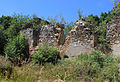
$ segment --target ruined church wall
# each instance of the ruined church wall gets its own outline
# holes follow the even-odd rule
[[[59,24],[55,23],[56,24],[48,24],[41,27],[34,28],[32,27],[28,27],[21,30],[21,33],[23,33],[28,37],[29,51],[30,55],[34,54],[34,51],[38,49],[38,45],[40,45],[44,43],[49,43],[47,44],[53,47],[57,47],[58,48],[60,44],[61,46],[61,40],[65,38],[64,31],[63,33],[64,25],[63,24]]]
[[[69,57],[70,58],[76,58],[78,55],[83,54],[89,54],[94,48],[94,36],[92,32],[90,31],[92,31],[92,27],[93,27],[90,23],[82,20],[80,20],[76,22],[74,27],[73,28],[69,33],[66,38],[66,39],[65,43],[61,49],[60,54],[61,52],[61,57],[65,56],[65,55]]]
[[[117,56],[120,56],[120,14],[114,18],[109,24],[108,22],[106,33],[107,31],[106,37],[107,41],[110,46],[112,50],[111,54],[113,54]]]

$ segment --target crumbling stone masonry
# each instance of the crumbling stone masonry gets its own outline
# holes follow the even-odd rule
[[[64,43],[65,36],[64,33],[63,28],[64,30],[64,26],[63,24],[59,24],[55,23],[56,24],[51,24],[46,21],[44,21],[45,23],[45,25],[37,27],[33,27],[34,25],[32,24],[37,24],[38,26],[41,22],[41,19],[37,18],[37,22],[35,21],[28,23],[21,31],[21,33],[25,33],[23,34],[27,35],[28,39],[27,43],[28,42],[29,49],[29,53],[30,55],[34,54],[34,51],[38,49],[38,45],[45,43],[45,42],[49,44],[50,46],[57,47],[57,48]],[[35,18],[34,20],[36,20]]]
[[[36,23],[36,21],[33,21],[37,19],[34,19],[34,20],[26,25],[21,31],[23,33],[26,35],[27,35],[28,39],[29,53],[30,55],[34,54],[34,51],[38,49],[38,45],[40,45],[44,43],[45,42],[46,42],[51,46],[58,48],[58,52],[60,53],[60,57],[64,57],[66,56],[70,58],[76,58],[78,55],[83,54],[89,54],[94,48],[94,42],[95,44],[94,38],[94,34],[92,32],[92,28],[93,28],[92,24],[84,20],[82,20],[82,19],[75,22],[75,26],[73,28],[68,34],[66,38],[67,39],[65,39],[64,30],[63,32],[64,26],[63,24],[56,24],[58,23],[52,24],[46,21],[45,22],[44,20],[45,24],[46,25],[38,26],[41,22],[41,19],[38,18]],[[35,25],[33,24],[37,24],[38,27],[34,27]],[[65,41],[65,44],[64,42]]]
[[[117,56],[120,56],[120,13],[119,15],[115,17],[112,21],[108,23],[106,33],[107,31],[106,37],[107,41],[110,46],[112,50],[112,52],[111,53]]]
[[[40,18],[36,18],[25,26],[21,31],[23,33],[27,35],[28,39],[28,41],[27,42],[29,47],[29,51],[30,55],[34,54],[34,51],[38,49],[38,45],[43,44],[45,42],[47,42],[50,46],[57,47],[61,57],[69,56],[67,57],[72,58],[76,58],[78,55],[83,54],[88,54],[97,47],[95,45],[97,41],[96,37],[97,36],[92,33],[92,30],[94,27],[91,23],[82,19],[75,22],[75,24],[71,31],[70,31],[65,39],[64,30],[63,32],[64,26],[63,24],[56,24],[58,23],[52,24],[46,21],[44,21],[44,25],[40,26],[38,25],[40,24],[42,20]],[[110,46],[111,50],[112,49],[111,53],[115,55],[120,56],[120,13],[119,15],[115,17],[112,21],[108,23],[106,31],[106,36],[107,42]],[[34,25],[35,23],[37,26],[37,27]],[[64,42],[65,41],[65,44]]]
[[[81,19],[82,20],[79,20],[75,22],[75,26],[73,28],[68,34],[66,38],[65,43],[62,47],[59,48],[60,54],[61,57],[68,56],[70,58],[75,58],[79,55],[82,54],[86,54],[84,53],[89,54],[94,48],[94,36],[92,32],[92,28],[93,28],[92,24],[90,24],[90,23],[86,21]]]

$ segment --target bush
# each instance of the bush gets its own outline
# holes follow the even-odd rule
[[[34,52],[36,53],[32,55],[34,56],[31,57],[33,57],[33,61],[38,64],[43,64],[47,62],[50,62],[55,64],[57,61],[59,57],[59,55],[57,49],[57,48],[50,47],[49,45],[45,43],[46,44],[44,44],[40,46],[39,47],[38,51]]]
[[[26,40],[24,35],[18,35],[18,36],[10,40],[9,41],[4,50],[7,58],[9,59],[7,60],[9,60],[16,65],[16,64],[19,65],[23,62],[22,61],[26,59],[27,58],[28,58],[27,50],[25,49],[27,49],[25,45],[25,40]]]
[[[90,52],[92,53],[88,55],[86,53],[86,55],[84,54],[79,56],[77,60],[79,62],[80,62],[81,67],[79,68],[78,72],[80,75],[86,77],[84,78],[88,78],[88,77],[93,79],[98,78],[111,81],[112,81],[119,77],[117,77],[119,72],[118,73],[117,61],[116,63],[116,58],[112,58],[114,57],[112,55],[108,55],[102,54],[103,53],[96,51],[92,51],[94,52]]]

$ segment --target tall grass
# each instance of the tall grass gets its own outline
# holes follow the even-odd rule
[[[14,70],[10,78],[8,79],[4,78],[3,77],[1,81],[10,82],[99,82],[97,81],[102,82],[108,81],[109,82],[115,82],[113,81],[119,82],[120,80],[120,75],[118,69],[118,61],[117,63],[116,58],[111,57],[113,56],[108,56],[103,54],[99,52],[93,51],[92,53],[88,55],[86,54],[81,55],[76,59],[63,59],[61,60],[56,64],[55,65],[51,63],[46,63],[43,65],[33,64],[35,63],[31,62],[28,64],[24,65],[21,67],[14,67],[13,66]]]

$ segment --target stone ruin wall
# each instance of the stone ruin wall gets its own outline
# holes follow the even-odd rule
[[[107,41],[110,46],[112,50],[112,52],[111,53],[117,56],[120,56],[120,13],[119,15],[115,17],[112,21],[108,23],[106,33],[107,31],[106,37]]]
[[[38,28],[33,28],[31,24],[27,25],[26,27],[21,30],[21,32],[25,33],[28,37],[28,42],[27,40],[29,47],[29,52],[31,56],[34,52],[34,51],[38,49],[38,45],[43,43],[46,42],[51,46],[57,47],[61,57],[68,56],[70,58],[76,58],[79,54],[83,54],[87,53],[88,54],[93,50],[95,49],[96,37],[96,35],[92,34],[92,28],[94,27],[91,23],[84,20],[79,20],[77,21],[76,21],[74,26],[71,31],[70,31],[66,37],[66,39],[65,37],[63,29],[64,29],[64,25],[62,24],[51,24],[47,22],[46,25],[43,26]],[[110,53],[120,56],[120,13],[119,15],[115,17],[112,21],[108,23],[106,31],[106,36],[107,42],[110,46],[112,50],[112,52]],[[65,41],[65,43],[63,45],[64,39]],[[37,23],[39,23],[38,21]]]
[[[34,54],[34,50],[35,52],[38,48],[38,45],[40,45],[44,43],[48,43],[50,46],[57,47],[58,49],[59,45],[63,44],[61,43],[65,41],[64,40],[65,37],[63,29],[64,29],[64,25],[63,24],[59,24],[55,23],[57,24],[47,24],[41,27],[37,28],[33,28],[32,26],[26,27],[21,30],[21,33],[25,33],[23,34],[27,35],[28,39],[27,43],[28,41],[29,53],[30,55]]]
[[[20,31],[27,35],[28,39],[29,51],[30,55],[34,54],[34,51],[38,49],[38,45],[43,44],[45,42],[47,42],[50,46],[54,46],[54,47],[58,48],[58,52],[60,53],[60,57],[63,57],[68,56],[70,58],[76,58],[78,55],[83,54],[89,54],[94,48],[94,36],[91,31],[93,27],[90,23],[84,20],[79,20],[75,22],[75,26],[72,29],[68,34],[66,38],[65,37],[63,29],[64,29],[64,25],[62,24],[52,24],[48,23],[45,25],[41,27],[37,28],[33,28],[33,26],[32,25],[28,25]],[[65,39],[65,43],[63,45],[63,43]]]
[[[84,20],[79,20],[75,22],[75,26],[73,28],[68,34],[66,38],[65,43],[61,48],[59,51],[60,51],[61,58],[62,57],[66,56],[65,55],[69,57],[70,58],[76,58],[78,55],[83,54],[89,54],[94,48],[94,36],[91,31],[92,31],[93,26],[88,22]]]

